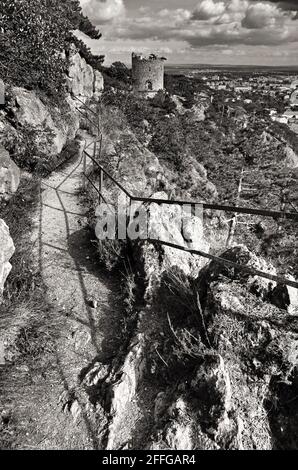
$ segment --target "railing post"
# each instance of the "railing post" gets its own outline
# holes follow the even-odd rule
[[[86,188],[86,153],[84,149],[83,151],[83,187],[85,191]]]
[[[99,156],[99,161],[101,160],[102,150],[103,135],[101,133],[100,135],[100,141]]]
[[[227,248],[231,247],[235,233],[236,229],[238,215],[235,212],[231,220],[230,225],[228,237],[226,242],[226,246]],[[238,206],[240,202],[241,193],[242,189],[242,185],[244,176],[244,169],[242,168],[238,189],[235,205]]]
[[[94,142],[93,157],[95,161],[97,161],[96,157],[97,149],[97,141]],[[93,172],[95,169],[95,164],[93,161]]]
[[[101,204],[102,200],[101,193],[102,195],[104,180],[103,182],[104,175],[102,170],[100,167],[99,183],[99,204]]]

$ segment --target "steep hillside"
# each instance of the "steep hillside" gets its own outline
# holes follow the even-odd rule
[[[296,389],[297,327],[298,290],[234,269],[155,243],[144,241],[117,241],[101,240],[98,247],[100,260],[110,268],[122,271],[126,310],[126,341],[108,370],[98,361],[83,380],[85,388],[96,387],[98,404],[103,408],[109,423],[105,438],[105,446],[109,449],[126,448],[167,449],[252,449],[297,448],[297,431],[295,423],[297,412]],[[251,207],[275,208],[282,200],[279,190],[287,181],[292,204],[295,196],[293,189],[296,176],[288,160],[294,158],[288,147],[270,136],[266,124],[248,132],[233,117],[221,127],[212,104],[203,96],[195,97],[190,109],[183,107],[183,99],[161,94],[151,101],[138,99],[124,91],[109,90],[104,96],[103,104],[98,108],[103,139],[102,164],[131,194],[163,198],[177,198],[234,203],[242,167],[247,171],[247,180],[255,189],[251,199],[242,199],[241,204]],[[295,259],[296,225],[271,219],[265,222],[255,215],[239,221],[232,248],[226,249],[230,214],[206,211],[203,228],[195,219],[190,233],[192,242],[186,246],[221,255],[226,260],[274,275],[289,275],[298,273]],[[150,229],[184,247],[179,227],[167,225],[161,210],[156,204],[147,207]],[[103,194],[111,209],[118,205],[119,188],[106,179]],[[270,250],[270,231],[279,233],[279,245]],[[97,195],[90,185],[88,192],[89,201],[97,206]],[[92,223],[100,222],[101,218],[93,212]],[[96,178],[97,172],[91,169],[90,177]],[[176,207],[166,215],[175,216]]]
[[[181,80],[177,78],[176,88],[172,83],[173,92],[179,89],[184,95],[161,94],[152,100],[145,102],[127,94],[125,91],[113,92],[105,91],[104,102],[122,108],[127,124],[145,148],[149,149],[158,159],[167,181],[167,193],[173,199],[183,199],[197,201],[216,202],[232,206],[236,203],[241,173],[243,169],[242,186],[238,205],[245,207],[292,211],[298,211],[297,177],[297,155],[296,136],[290,130],[278,125],[274,124],[253,112],[240,113],[222,106],[223,98],[215,95],[211,101],[211,90],[206,90],[206,86],[199,83],[187,88],[187,93],[180,85]],[[259,254],[294,276],[298,276],[296,231],[298,223],[246,215],[240,217],[235,236],[238,243],[243,243]],[[229,220],[232,214],[218,213],[214,212],[206,216],[206,231],[210,226],[209,215],[215,220],[219,215],[222,222]],[[221,245],[210,243],[213,248],[224,248],[226,240],[222,239]],[[185,101],[192,95],[192,102]]]

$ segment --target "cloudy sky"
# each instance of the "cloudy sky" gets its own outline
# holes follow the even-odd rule
[[[129,64],[131,51],[157,52],[167,56],[170,63],[249,64],[272,65],[298,65],[298,0],[128,0],[80,0],[84,11],[103,34],[103,38],[98,41],[86,39],[94,53],[105,53],[107,65],[118,59]]]

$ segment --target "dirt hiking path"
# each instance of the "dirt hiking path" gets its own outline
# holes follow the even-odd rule
[[[32,238],[37,248],[36,253],[42,278],[47,290],[47,301],[50,305],[48,313],[44,316],[43,332],[51,332],[48,351],[34,364],[24,364],[9,371],[6,391],[11,408],[17,431],[14,437],[14,448],[21,449],[96,449],[101,447],[100,438],[105,431],[106,423],[100,407],[97,408],[93,393],[93,402],[81,385],[81,379],[97,360],[105,364],[110,364],[119,347],[121,312],[119,289],[119,280],[111,277],[99,267],[95,250],[90,239],[90,232],[87,227],[86,208],[82,207],[78,193],[82,183],[82,161],[70,164],[66,169],[57,172],[42,182],[40,204],[35,223],[36,228]]]

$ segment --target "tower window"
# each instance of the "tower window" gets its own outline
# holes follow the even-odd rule
[[[150,91],[154,90],[153,89],[153,86],[152,81],[148,80],[146,82],[146,89]]]

